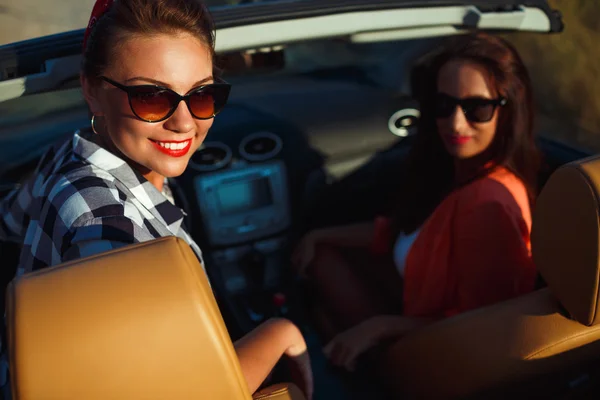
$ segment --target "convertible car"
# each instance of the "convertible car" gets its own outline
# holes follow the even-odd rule
[[[544,153],[546,168],[540,178],[544,186],[534,217],[533,253],[545,285],[532,294],[436,323],[392,343],[378,367],[349,377],[327,365],[308,310],[306,293],[289,268],[290,252],[300,236],[310,229],[371,219],[387,208],[419,120],[419,105],[411,95],[411,70],[443,37],[478,30],[504,34],[558,34],[564,29],[561,15],[543,0],[278,0],[215,5],[211,10],[216,21],[218,62],[233,87],[229,103],[216,120],[206,141],[193,157],[186,174],[177,179],[176,196],[187,212],[187,225],[206,256],[206,276],[186,245],[173,237],[140,244],[24,276],[8,286],[1,381],[5,398],[199,398],[226,399],[249,398],[231,342],[272,316],[287,316],[301,327],[309,345],[315,379],[315,399],[394,398],[590,398],[600,394],[600,330],[598,326],[600,164],[589,153],[549,139],[546,131],[539,132],[539,144]],[[83,29],[0,46],[0,198],[27,178],[48,146],[89,125],[88,109],[82,97],[78,79]],[[0,250],[2,290],[11,282],[18,264],[18,248],[5,242]],[[294,385],[280,384],[252,395],[256,398],[301,398]],[[283,364],[273,372],[271,383],[290,379]]]

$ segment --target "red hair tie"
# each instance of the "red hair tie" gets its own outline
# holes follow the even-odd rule
[[[104,15],[109,9],[114,2],[114,0],[96,0],[94,7],[93,7],[90,19],[84,35],[83,44],[83,48],[85,51],[87,41],[93,27],[96,23],[98,19]]]

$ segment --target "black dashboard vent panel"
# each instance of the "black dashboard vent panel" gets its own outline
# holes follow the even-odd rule
[[[232,156],[232,152],[229,146],[221,142],[205,142],[195,153],[191,158],[190,165],[195,169],[203,172],[214,171],[228,166],[231,161]]]
[[[280,137],[270,132],[257,132],[247,136],[240,143],[239,151],[241,156],[248,161],[252,162],[265,161],[274,158],[281,152],[283,145]]]

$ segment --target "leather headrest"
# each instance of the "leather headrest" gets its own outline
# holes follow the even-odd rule
[[[123,248],[25,275],[13,281],[9,289],[7,310],[12,387],[15,399],[251,399],[250,394],[232,344],[202,267],[188,245],[179,238],[168,237]]]
[[[532,251],[535,264],[553,293],[572,318],[585,325],[592,326],[600,322],[599,305],[600,236],[599,216],[600,210],[600,157],[593,157],[565,165],[554,172],[544,187],[537,201],[533,215],[532,240]]]

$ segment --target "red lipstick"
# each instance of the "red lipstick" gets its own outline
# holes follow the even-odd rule
[[[156,148],[163,153],[172,157],[181,157],[187,154],[191,148],[192,138],[184,141],[165,141],[163,142],[151,140],[151,141]],[[165,145],[170,146],[183,144],[181,143],[185,143],[185,147],[179,149],[169,148],[162,146]]]
[[[452,136],[454,135],[446,137],[449,139],[447,139],[450,144],[458,145],[462,145],[465,144],[471,140],[471,137],[469,136]]]

